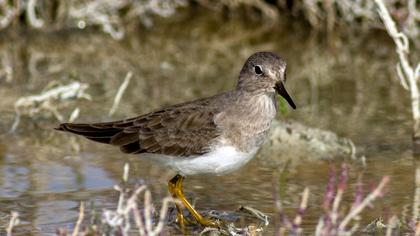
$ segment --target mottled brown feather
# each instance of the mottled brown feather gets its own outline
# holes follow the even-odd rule
[[[60,125],[57,129],[83,136],[93,141],[115,145],[120,147],[121,151],[125,153],[148,153],[169,155],[185,157],[203,154],[209,151],[209,146],[214,138],[218,137],[221,133],[220,128],[214,123],[214,116],[218,112],[216,108],[209,105],[209,98],[195,101],[193,105],[191,102],[177,105],[134,118],[123,120],[103,123],[83,124],[65,123]]]

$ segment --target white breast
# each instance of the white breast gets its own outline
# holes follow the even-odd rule
[[[200,156],[183,158],[179,157],[165,156],[153,154],[146,154],[145,156],[149,158],[173,169],[183,175],[210,174],[217,175],[221,175],[237,170],[251,160],[257,152],[258,148],[256,148],[249,153],[246,153],[238,151],[232,146],[221,146],[210,152]]]

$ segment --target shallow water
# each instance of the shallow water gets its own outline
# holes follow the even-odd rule
[[[298,106],[296,111],[289,110],[285,118],[296,120],[309,126],[330,130],[353,140],[360,155],[366,155],[366,168],[358,162],[346,161],[350,168],[349,190],[342,204],[350,206],[357,177],[362,172],[366,191],[384,175],[392,176],[384,197],[375,202],[374,207],[363,214],[363,225],[377,218],[396,214],[402,218],[411,216],[415,188],[414,175],[420,164],[411,158],[411,118],[408,93],[402,89],[395,77],[395,59],[394,46],[386,35],[376,32],[363,34],[357,38],[317,35],[298,23],[283,21],[280,25],[262,26],[256,23],[230,19],[222,24],[220,17],[203,13],[194,15],[192,20],[185,16],[155,23],[159,27],[133,30],[121,43],[97,31],[70,31],[57,33],[11,32],[0,35],[0,58],[4,64],[10,63],[13,75],[0,77],[0,198],[0,213],[1,225],[6,225],[11,210],[20,212],[22,223],[15,231],[23,234],[54,234],[59,227],[73,228],[77,218],[79,201],[94,203],[96,208],[115,208],[118,195],[113,186],[120,183],[124,162],[131,163],[130,181],[149,184],[155,200],[167,196],[166,182],[174,173],[141,158],[127,156],[113,148],[57,132],[52,129],[59,123],[54,118],[38,117],[35,122],[24,118],[14,134],[7,133],[14,120],[13,103],[20,97],[40,93],[52,80],[65,84],[75,80],[90,84],[89,92],[93,97],[92,101],[85,100],[69,102],[60,110],[66,118],[76,106],[82,111],[76,122],[111,120],[132,116],[156,109],[161,106],[211,95],[232,88],[245,59],[255,51],[270,50],[281,54],[288,62],[288,89]],[[185,192],[193,193],[198,210],[234,211],[239,205],[251,206],[271,216],[274,212],[274,175],[281,167],[265,162],[263,156],[254,160],[237,172],[221,177],[198,176],[187,179]],[[301,193],[306,185],[311,191],[310,202],[303,221],[303,227],[310,233],[321,213],[321,205],[331,166],[339,167],[343,161],[306,161],[300,160],[292,163],[285,187],[286,195],[283,201],[286,212],[293,217],[297,209]],[[113,118],[107,115],[118,87],[129,70],[134,75],[117,111]],[[265,229],[268,235],[274,231],[273,223]]]

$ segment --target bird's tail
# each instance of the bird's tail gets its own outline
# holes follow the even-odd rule
[[[84,136],[84,137],[97,142],[108,144],[110,144],[112,137],[122,131],[122,129],[117,127],[113,127],[110,123],[85,124],[69,123],[63,123],[54,129],[61,131],[69,132],[78,135]]]

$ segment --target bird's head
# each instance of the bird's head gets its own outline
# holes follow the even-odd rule
[[[276,92],[284,98],[294,110],[296,107],[293,101],[287,92],[284,86],[286,79],[286,62],[282,58],[271,52],[257,52],[249,57],[245,63],[241,71],[237,86],[237,89],[249,92],[262,93],[274,93]]]

